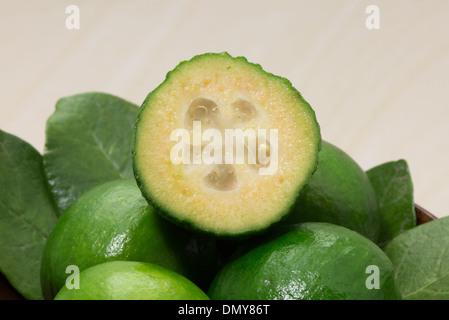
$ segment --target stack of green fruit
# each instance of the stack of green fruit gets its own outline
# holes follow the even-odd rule
[[[183,62],[167,75],[165,81],[149,94],[141,107],[109,94],[94,92],[59,99],[54,114],[47,120],[45,149],[42,155],[26,142],[0,130],[0,271],[25,299],[175,299],[253,300],[290,299],[448,299],[449,243],[449,218],[442,218],[417,226],[410,173],[405,160],[387,162],[365,171],[345,152],[322,138],[314,111],[287,79],[269,73],[242,57],[208,53]],[[230,128],[244,133],[242,146],[248,153],[243,163],[228,161],[236,159],[238,138],[230,149],[216,143],[219,137],[226,137]],[[251,140],[251,132],[274,128],[268,138]],[[214,159],[222,162],[200,161],[205,154]],[[256,141],[254,154],[250,155],[252,141]]]

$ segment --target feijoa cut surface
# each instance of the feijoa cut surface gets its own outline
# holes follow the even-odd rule
[[[177,223],[208,233],[221,236],[234,236],[248,234],[265,229],[288,213],[298,197],[299,192],[315,170],[321,141],[319,127],[313,110],[287,79],[265,72],[260,65],[251,63],[242,57],[233,57],[226,53],[207,53],[183,62],[168,74],[164,82],[148,95],[141,108],[136,125],[133,161],[135,177],[146,199],[166,217]]]

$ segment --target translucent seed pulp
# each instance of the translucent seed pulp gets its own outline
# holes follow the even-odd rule
[[[234,167],[232,165],[224,164],[220,164],[215,167],[204,179],[206,185],[220,191],[227,191],[231,190],[235,188],[237,184],[237,177],[235,173]]]
[[[184,122],[187,129],[193,129],[193,121],[201,121],[201,131],[211,128],[220,130],[222,133],[226,129],[233,129],[231,128],[224,128],[225,124],[248,122],[257,119],[259,113],[255,105],[247,100],[239,98],[231,103],[230,107],[234,118],[232,122],[226,121],[219,111],[219,106],[212,100],[204,97],[200,97],[193,100],[186,112]],[[233,165],[225,162],[223,151],[223,157],[222,164],[216,164],[213,168],[203,179],[206,186],[215,190],[222,191],[229,191],[235,189],[238,185],[238,178]],[[251,154],[247,144],[245,142],[245,147],[247,154],[256,160],[246,164],[251,168],[257,170],[261,167],[265,167],[269,165],[270,151],[270,144],[268,139],[258,140],[255,150]],[[235,152],[235,144],[234,146],[234,154]]]
[[[207,128],[216,126],[216,120],[219,114],[219,111],[216,103],[210,99],[202,98],[196,98],[191,104],[186,113],[185,120],[185,124],[188,129],[193,129],[193,121],[202,121],[202,128]]]
[[[257,112],[255,106],[250,102],[246,100],[243,99],[239,99],[232,103],[232,107],[234,108],[235,113],[237,116],[238,120],[244,122],[249,121],[255,118]]]

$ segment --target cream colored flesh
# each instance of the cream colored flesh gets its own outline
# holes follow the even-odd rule
[[[219,56],[213,56],[192,61],[177,68],[144,104],[137,127],[135,154],[139,179],[155,202],[177,219],[194,225],[198,228],[218,234],[236,234],[264,228],[281,217],[296,198],[300,187],[305,183],[316,165],[319,132],[313,113],[309,108],[302,105],[297,93],[285,83],[246,62]],[[249,140],[241,141],[245,146],[245,163],[225,163],[226,147],[222,148],[223,164],[191,163],[174,163],[170,157],[172,149],[179,141],[171,141],[170,137],[175,130],[182,128],[190,133],[190,154],[193,154],[194,121],[200,121],[202,134],[208,129],[217,129],[224,139],[226,129],[252,129],[255,133],[259,129],[267,129],[267,141],[257,141],[256,150],[267,156],[259,159],[257,151],[252,159],[248,153]],[[260,168],[270,168],[274,149],[277,154],[277,165],[274,174],[260,174]],[[277,130],[277,151],[274,148],[269,129]],[[200,148],[209,155],[213,154],[207,141],[202,141]],[[234,140],[234,156],[236,143]]]

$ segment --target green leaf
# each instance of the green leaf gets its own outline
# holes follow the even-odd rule
[[[393,238],[402,232],[416,226],[416,216],[414,206],[413,185],[407,162],[402,160],[387,162],[377,166],[366,172],[375,191],[379,210],[379,214],[381,218],[381,228],[380,237],[378,242],[379,246],[384,246]]]
[[[385,252],[392,262],[395,269],[395,279],[396,285],[401,294],[403,299],[434,300],[445,300],[449,299],[449,216],[431,221],[404,232],[392,240],[385,248]]]
[[[113,180],[133,177],[132,162],[132,150],[134,126],[139,108],[134,104],[109,94],[93,92],[75,95],[61,99],[57,102],[56,109],[47,122],[46,129],[46,144],[44,154],[44,169],[54,198],[60,213],[64,212],[74,200],[94,186]]]
[[[42,157],[39,152],[26,142],[17,137],[0,130],[0,270],[7,278],[13,287],[24,297],[28,299],[43,299],[40,282],[40,268],[42,252],[47,238],[57,219],[56,210],[53,205],[51,197],[46,184],[42,166]]]

